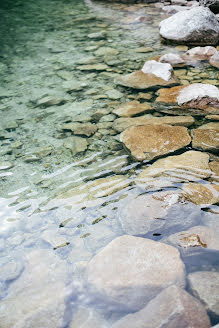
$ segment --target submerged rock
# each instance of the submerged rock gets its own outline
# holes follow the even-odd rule
[[[108,303],[108,310],[110,305],[115,306],[114,311],[123,309],[136,310],[142,307],[149,300],[158,294],[164,288],[173,284],[183,287],[185,283],[184,278],[184,265],[180,258],[179,253],[175,248],[164,244],[147,239],[124,235],[115,239],[110,243],[89,262],[87,269],[87,281],[90,293],[96,298]]]
[[[63,144],[65,148],[70,149],[70,150],[72,153],[72,155],[75,155],[79,153],[83,152],[87,149],[88,145],[87,140],[84,138],[79,137],[75,136],[71,137],[66,138]]]
[[[215,204],[219,202],[219,185],[211,183],[206,184],[198,183],[185,183],[183,186],[183,194],[185,198],[194,203],[198,205],[200,205],[204,207],[208,206],[212,204]]]
[[[46,96],[42,98],[38,100],[37,99],[36,106],[39,107],[46,107],[60,105],[66,102],[66,100],[61,98],[58,98],[54,96]]]
[[[152,110],[152,106],[148,103],[141,103],[137,101],[130,101],[117,108],[113,110],[113,113],[119,116],[124,117],[129,117],[146,112],[151,112]]]
[[[172,41],[194,45],[214,45],[218,43],[219,39],[219,23],[214,15],[208,8],[200,6],[186,11],[180,12],[164,20],[160,24],[160,35],[165,39]]]
[[[98,328],[107,328],[108,326],[104,319],[103,320],[102,316],[97,313],[93,310],[88,308],[84,308],[82,307],[78,309],[77,308],[76,313],[74,310],[73,317],[73,318],[69,326],[69,328],[89,328],[93,327]]]
[[[147,125],[133,126],[123,131],[120,137],[120,140],[124,145],[131,153],[134,158],[141,161],[145,160],[149,161],[153,159],[157,158],[163,155],[173,152],[186,146],[191,142],[191,139],[186,128],[185,127],[177,126],[164,125]]]
[[[97,130],[97,129],[96,125],[91,123],[86,123],[72,122],[70,123],[64,124],[62,127],[63,130],[70,130],[76,135],[84,135],[89,137],[90,136],[94,134]]]
[[[206,309],[209,312],[215,316],[219,317],[219,301],[218,297],[219,293],[219,273],[217,272],[205,271],[200,271],[202,272],[198,272],[190,273],[188,276],[189,287],[193,295],[200,300],[200,301]]]
[[[219,131],[219,122],[214,122],[216,123],[211,123],[205,124],[196,129],[192,129],[192,147],[198,149],[211,151],[216,152],[219,148],[219,137],[218,139]]]
[[[184,290],[176,286],[170,286],[163,291],[150,301],[147,306],[138,312],[128,315],[124,317],[113,325],[112,328],[131,328],[135,327],[142,328],[146,327],[149,328],[163,328],[165,323],[165,327],[169,328],[182,327],[205,328],[210,328],[210,321],[204,308],[198,300],[193,297]]]

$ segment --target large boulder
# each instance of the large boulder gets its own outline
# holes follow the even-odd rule
[[[174,328],[179,327],[184,328],[188,327],[197,328],[206,328],[210,327],[210,321],[203,306],[193,297],[185,291],[175,286],[170,286],[159,294],[159,295],[149,302],[147,306],[140,311],[136,313],[127,315],[120,320],[115,323],[112,328],[131,328],[135,327],[140,328]]]
[[[124,309],[135,311],[145,306],[148,301],[154,297],[163,289],[171,285],[175,284],[182,287],[185,283],[184,270],[184,265],[180,258],[180,255],[177,249],[168,245],[148,239],[124,235],[117,238],[110,243],[89,262],[87,269],[87,281],[89,293],[96,299],[99,299],[101,305],[105,304],[109,310],[111,305],[114,312]]]
[[[164,20],[160,24],[160,35],[165,39],[172,41],[194,45],[214,45],[218,43],[219,39],[219,23],[216,17],[208,8],[202,7],[197,7],[190,10],[176,13],[176,14]]]

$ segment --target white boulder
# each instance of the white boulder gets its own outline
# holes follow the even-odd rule
[[[146,61],[143,67],[142,70],[143,73],[147,73],[152,74],[163,79],[163,80],[168,81],[171,79],[171,74],[172,76],[173,69],[171,65],[167,63],[160,63],[154,60]]]

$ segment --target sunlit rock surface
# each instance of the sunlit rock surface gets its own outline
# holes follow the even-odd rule
[[[204,207],[208,206],[212,204],[215,204],[219,202],[219,186],[218,184],[208,183],[205,184],[201,183],[184,183],[183,186],[183,193],[185,197],[185,198],[198,205],[200,205]]]
[[[134,327],[143,328],[145,327],[150,328],[162,328],[164,325],[169,328],[174,327],[183,327],[206,328],[210,327],[210,322],[208,318],[207,314],[202,304],[189,294],[185,291],[175,286],[170,286],[149,302],[147,306],[138,312],[126,316],[114,324],[112,328],[130,328]]]
[[[173,69],[171,65],[168,63],[160,63],[154,60],[150,60],[152,61],[148,61],[143,65],[142,72],[145,73],[152,74],[166,81],[170,81],[171,77],[173,73]]]
[[[132,157],[136,159],[141,161],[146,160],[150,161],[151,160],[185,147],[190,143],[191,139],[186,128],[179,126],[178,127],[167,125],[141,125],[139,126],[133,126],[123,131],[120,137],[120,140],[131,153]]]
[[[160,24],[160,34],[163,38],[171,41],[180,42],[193,45],[212,45],[216,44],[219,40],[219,23],[216,18],[214,14],[207,8],[201,7],[196,7],[198,8],[193,8],[187,11],[180,12],[164,20]]]
[[[135,115],[147,112],[151,112],[153,110],[151,105],[148,103],[141,103],[137,101],[130,101],[117,108],[113,110],[113,113],[121,117],[128,117],[135,116]]]
[[[212,122],[212,123],[205,124],[196,129],[192,130],[192,144],[193,148],[199,149],[202,150],[217,152],[219,148],[219,137],[218,139],[219,133],[219,124],[217,121],[216,123]]]
[[[124,235],[115,239],[94,257],[89,263],[87,269],[87,282],[90,294],[91,292],[94,298],[111,303],[116,312],[116,306],[132,310],[136,310],[143,307],[147,301],[155,296],[164,288],[170,285],[175,284],[182,287],[184,286],[184,265],[180,258],[179,253],[175,248],[164,244],[147,239]]]

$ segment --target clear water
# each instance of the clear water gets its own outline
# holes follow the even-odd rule
[[[81,0],[63,1],[53,0],[3,1],[0,6],[0,118],[0,162],[7,162],[6,168],[0,171],[0,245],[2,274],[0,274],[0,294],[3,304],[9,304],[4,316],[11,316],[11,327],[19,316],[19,306],[28,298],[31,305],[25,305],[24,309],[39,304],[31,299],[37,296],[49,304],[48,321],[49,325],[52,311],[63,313],[62,327],[71,327],[71,321],[79,305],[98,309],[99,303],[93,304],[83,284],[83,274],[87,262],[103,247],[118,236],[124,234],[118,219],[119,211],[134,197],[146,191],[135,186],[133,181],[144,165],[134,162],[120,144],[112,123],[116,117],[111,113],[114,108],[128,100],[136,99],[139,92],[116,86],[113,81],[118,74],[131,72],[140,68],[148,58],[174,50],[174,47],[161,44],[158,33],[158,23],[166,16],[153,6],[98,5],[94,7],[89,0],[85,3]],[[218,252],[202,248],[194,248],[189,251],[182,250],[182,256],[188,272],[203,270],[218,270]],[[69,147],[72,134],[70,130],[62,130],[65,123],[90,121],[100,129],[92,137],[87,137],[87,148],[84,152],[74,155]],[[95,186],[90,193],[90,184],[95,180],[120,174],[127,179],[114,193],[106,192],[110,187],[108,183],[104,186],[105,194]],[[210,80],[217,80],[218,72],[205,63],[196,68],[196,81],[201,81],[200,72],[207,72]],[[170,230],[154,231],[144,236],[157,240],[184,229],[179,227]],[[94,52],[101,47],[110,47],[118,50],[118,55],[95,56]],[[108,64],[107,70],[94,71],[80,70],[82,64]],[[38,100],[49,95],[56,104],[48,106],[38,104]],[[56,290],[65,290],[65,310],[61,308]],[[195,225],[202,224],[204,216],[208,215],[210,221],[215,219],[216,215],[200,210],[199,222]],[[140,47],[152,47],[153,51],[148,53],[139,53],[134,50]],[[114,315],[105,312],[106,320],[110,326]],[[197,117],[194,127],[209,121]],[[80,85],[69,92],[69,82]],[[90,38],[88,34],[102,32],[100,37]],[[143,22],[136,23],[135,19],[140,16],[144,16]],[[152,92],[152,102],[156,92]],[[44,289],[48,296],[43,294]],[[192,67],[187,73],[192,72]]]

